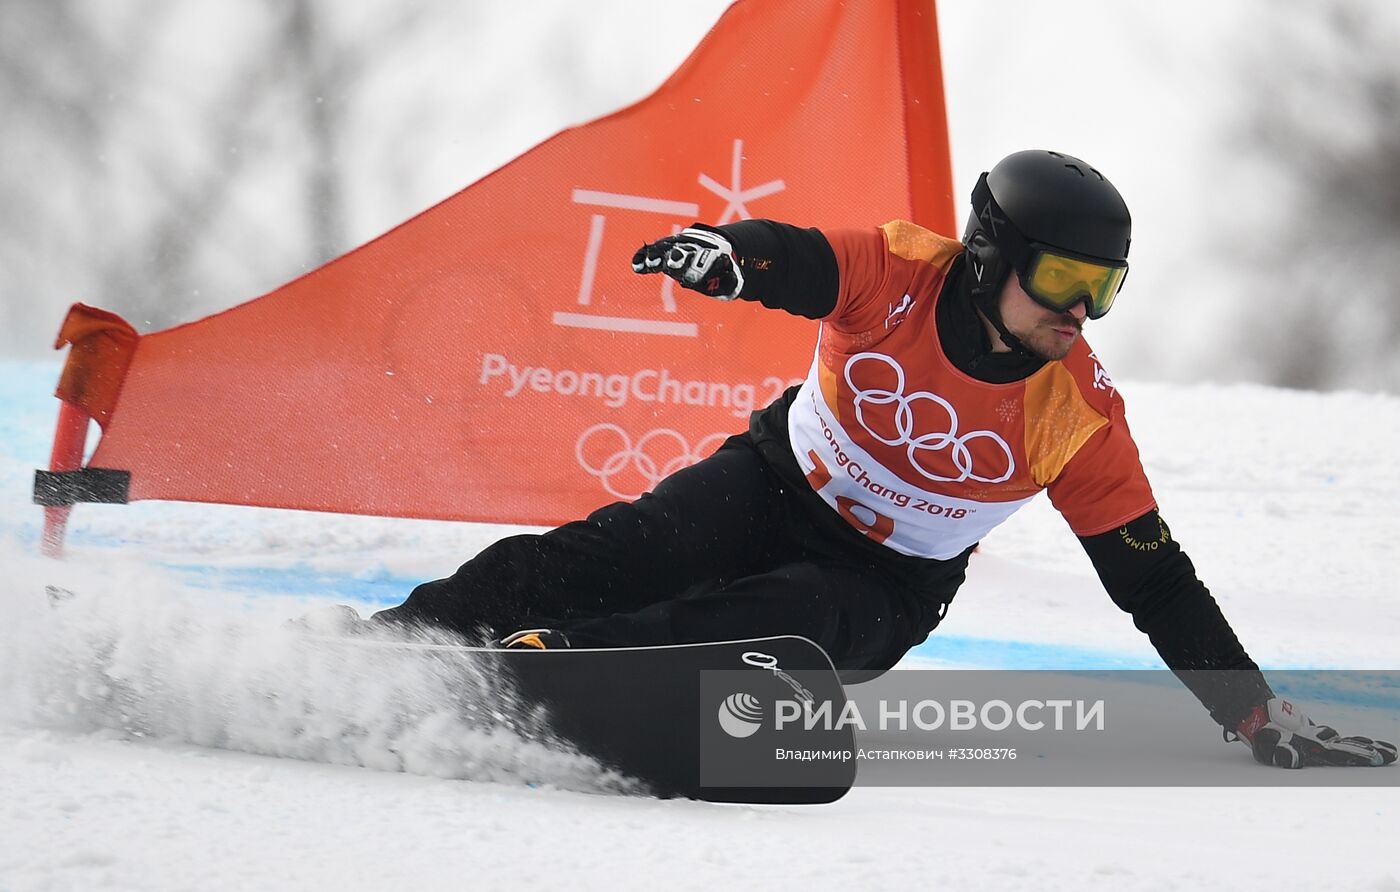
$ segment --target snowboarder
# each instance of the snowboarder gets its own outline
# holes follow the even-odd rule
[[[1077,535],[1108,592],[1224,729],[1250,743],[1260,761],[1290,767],[1316,763],[1376,765],[1395,761],[1396,747],[1313,724],[1273,693],[1162,519],[1125,420],[1123,399],[1080,333],[1085,321],[1107,315],[1127,275],[1131,220],[1121,194],[1097,170],[1072,156],[1039,150],[1014,153],[982,175],[972,194],[972,213],[961,243],[903,221],[865,230],[821,232],[763,219],[691,228],[642,247],[632,260],[638,274],[661,273],[712,299],[750,301],[823,322],[807,380],[752,416],[748,430],[631,503],[618,502],[542,535],[518,535],[496,542],[447,578],[419,585],[402,605],[375,614],[372,624],[437,626],[471,634],[521,629],[503,640],[506,647],[633,646],[794,634],[813,639],[843,670],[884,670],[927,637],[945,616],[978,540],[1043,489]]]

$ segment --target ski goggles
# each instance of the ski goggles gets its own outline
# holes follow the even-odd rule
[[[1067,312],[1080,302],[1087,303],[1087,316],[1091,319],[1101,318],[1110,310],[1127,274],[1127,262],[1112,263],[1072,256],[1040,245],[1032,244],[1030,262],[1016,272],[1023,289],[1036,303],[1054,311]]]

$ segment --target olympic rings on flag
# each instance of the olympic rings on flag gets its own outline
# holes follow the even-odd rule
[[[628,433],[617,424],[599,423],[585,430],[576,443],[576,457],[581,468],[599,479],[604,489],[618,499],[632,500],[649,491],[669,475],[700,460],[726,439],[728,434],[716,433],[703,438],[692,448],[680,432],[666,428],[653,429],[640,437],[634,445]],[[645,485],[635,493],[620,488],[616,478],[632,471]],[[596,466],[586,455],[587,447],[601,443],[614,450]]]

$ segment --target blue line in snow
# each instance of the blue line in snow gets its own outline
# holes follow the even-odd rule
[[[352,575],[323,571],[307,566],[221,568],[190,564],[165,564],[192,587],[233,591],[254,595],[315,597],[377,608],[398,605],[421,580],[397,575],[381,570]],[[1148,648],[1141,654],[1127,654],[1079,646],[977,638],[938,632],[911,651],[912,655],[956,664],[1011,669],[1161,669],[1165,667]]]
[[[1130,673],[1131,680],[1145,684],[1174,687],[1179,684],[1145,642],[1142,654],[1132,654],[1072,645],[992,639],[937,633],[910,651],[910,655],[956,665],[1001,670],[1058,670],[1062,671],[1151,670]],[[309,596],[374,609],[398,604],[419,581],[380,570],[353,575],[320,571],[307,566],[224,568],[185,564],[166,564],[191,586],[266,596]],[[1328,670],[1274,670],[1268,675],[1277,694],[1305,703],[1349,705],[1400,711],[1400,679],[1395,672],[1368,673]]]
[[[352,575],[322,571],[308,566],[220,568],[190,564],[165,564],[193,587],[271,596],[297,596],[348,602],[375,608],[398,605],[421,580],[397,575],[381,570]],[[911,655],[962,665],[1007,669],[1158,669],[1166,668],[1148,648],[1141,654],[1129,654],[1072,645],[1030,643],[1021,641],[978,638],[938,632],[911,651]]]
[[[912,649],[910,655],[961,665],[1006,669],[1056,669],[1071,670],[1094,669],[1163,669],[1167,668],[1144,641],[1144,653],[1140,655],[1070,645],[978,638],[948,634],[935,631],[928,640]]]
[[[397,605],[422,579],[397,575],[381,569],[355,574],[323,571],[303,564],[283,567],[213,567],[195,564],[168,563],[163,566],[177,574],[191,588],[236,592],[257,597],[306,597],[354,605],[368,610]],[[981,638],[938,632],[909,652],[911,656],[959,666],[1006,670],[1164,670],[1164,665],[1145,643],[1141,652],[1128,653],[1075,645]],[[1266,667],[1277,694],[1299,700],[1400,708],[1400,683],[1394,682],[1395,673],[1364,673]],[[1176,680],[1164,672],[1142,672],[1143,683],[1176,684]]]
[[[396,576],[384,570],[373,570],[351,575],[321,571],[305,565],[293,565],[285,567],[243,567],[221,568],[199,565],[166,563],[164,567],[179,574],[186,584],[196,588],[224,590],[256,595],[279,596],[309,596],[376,607],[397,605],[422,580]]]

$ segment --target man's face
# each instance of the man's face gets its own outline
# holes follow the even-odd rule
[[[1038,305],[1021,287],[1018,277],[1014,273],[1008,276],[1000,296],[1000,312],[1006,328],[1014,335],[1034,354],[1046,360],[1052,361],[1064,358],[1079,336],[1087,311],[1085,303],[1081,301],[1067,312],[1057,312]]]

